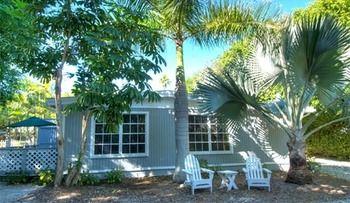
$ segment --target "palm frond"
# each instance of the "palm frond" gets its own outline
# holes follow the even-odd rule
[[[244,1],[234,1],[223,0],[210,3],[200,20],[200,24],[196,24],[192,25],[192,29],[189,29],[190,34],[200,45],[211,45],[235,39],[238,37],[255,34],[259,32],[264,33],[269,30],[274,26],[274,22],[279,16],[279,10],[272,3],[262,2],[251,4]]]
[[[340,23],[329,17],[309,17],[293,23],[285,34],[283,50],[289,76],[287,77],[292,81],[288,81],[289,84],[293,84],[293,89],[312,88],[310,89],[317,88],[317,93],[316,94],[322,98],[333,97],[334,93],[334,90],[346,84],[346,78],[349,78],[349,72],[350,62],[349,57],[345,57],[343,53],[349,53],[350,49],[350,30],[340,25]]]

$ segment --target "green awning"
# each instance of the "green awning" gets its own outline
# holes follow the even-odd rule
[[[39,118],[35,117],[31,117],[27,119],[16,123],[14,123],[8,126],[9,127],[13,128],[18,127],[32,127],[49,126],[55,126],[56,124]]]

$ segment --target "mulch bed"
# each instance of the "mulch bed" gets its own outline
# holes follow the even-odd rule
[[[220,178],[215,176],[213,192],[212,195],[208,189],[196,190],[194,196],[192,196],[189,187],[182,187],[178,184],[172,182],[170,176],[158,177],[152,177],[133,179],[125,179],[122,184],[114,185],[85,186],[65,188],[65,187],[60,188],[46,187],[34,192],[19,200],[23,202],[291,202],[295,203],[304,202],[326,202],[338,200],[350,199],[350,182],[327,175],[321,174],[315,175],[313,184],[301,186],[284,182],[285,177],[285,173],[281,172],[274,172],[272,180],[272,191],[269,192],[265,189],[253,189],[248,191],[243,175],[239,174],[236,180],[239,190],[226,191],[225,189],[220,189]]]

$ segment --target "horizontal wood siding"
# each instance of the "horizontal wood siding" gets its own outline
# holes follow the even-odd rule
[[[135,171],[144,169],[148,171],[155,168],[158,170],[165,168],[164,170],[172,170],[168,167],[174,167],[175,163],[174,114],[173,109],[163,108],[138,108],[132,110],[136,111],[149,112],[149,155],[142,157],[116,158],[94,158],[90,157],[90,149],[89,145],[86,157],[86,163],[85,167],[92,171],[105,171],[122,167],[130,171]],[[229,154],[207,154],[195,155],[200,159],[206,159],[210,165],[224,165],[241,164],[245,162],[240,152],[254,151],[263,162],[275,162],[275,158],[287,158],[287,152],[286,144],[287,138],[281,130],[277,128],[269,127],[258,119],[254,118],[253,120],[247,121],[247,125],[241,129],[232,136],[233,141],[233,153]],[[75,158],[78,152],[79,148],[82,118],[82,113],[75,113],[65,117],[65,131],[66,141],[65,150],[66,164],[71,160]],[[89,135],[88,144],[92,144]],[[250,126],[253,123],[259,126]]]

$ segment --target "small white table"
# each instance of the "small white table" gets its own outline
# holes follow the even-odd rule
[[[238,188],[235,182],[235,178],[238,173],[237,171],[225,170],[221,171],[217,171],[217,172],[221,178],[222,179],[220,188],[227,187],[227,191],[230,191],[232,189],[238,189]]]

